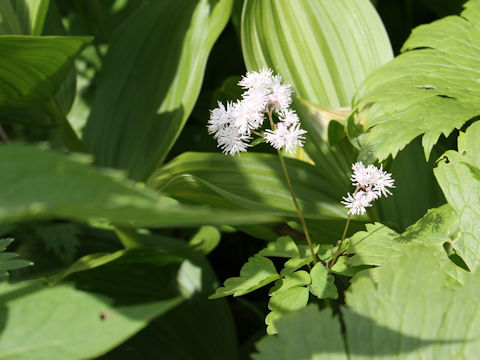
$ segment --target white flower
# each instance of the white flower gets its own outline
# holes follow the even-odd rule
[[[257,72],[255,71],[249,72],[244,76],[242,78],[238,83],[238,85],[247,90],[256,89],[262,89],[264,90],[271,87],[273,70],[264,67],[264,68]]]
[[[385,171],[383,171],[383,165],[381,165],[380,169],[376,169],[372,176],[373,180],[373,190],[377,192],[382,194],[383,196],[387,197],[387,192],[390,196],[392,193],[386,188],[389,187],[394,187],[394,179],[391,178],[391,174]]]
[[[348,192],[347,197],[344,197],[341,203],[351,210],[348,211],[349,214],[356,215],[364,214],[366,211],[366,207],[372,206],[365,192],[361,190],[352,195]]]
[[[281,121],[287,126],[295,125],[299,123],[300,121],[295,111],[291,109],[287,109],[279,114],[279,120]]]
[[[218,102],[218,107],[210,111],[210,117],[207,128],[209,133],[213,134],[214,138],[218,138],[218,132],[224,128],[228,125],[232,118],[232,103],[227,101],[227,105],[226,109],[222,103]]]
[[[294,153],[298,145],[299,146],[303,146],[303,142],[305,138],[302,135],[306,133],[306,131],[299,128],[300,124],[293,125],[289,128],[283,123],[281,122],[277,124],[277,129],[274,130],[268,129],[265,132],[265,137],[268,143],[272,145],[276,149],[285,148],[286,152]]]
[[[218,147],[220,147],[225,154],[234,155],[241,152],[246,152],[249,145],[248,141],[251,140],[249,136],[241,134],[235,126],[230,126],[220,129],[217,135]]]
[[[306,131],[304,130],[299,128],[300,124],[295,124],[297,125],[292,125],[289,129],[288,133],[285,140],[285,148],[286,152],[291,153],[295,153],[296,149],[299,145],[303,147],[303,143],[305,139],[306,138],[302,135],[306,133]]]
[[[268,103],[274,105],[276,111],[280,113],[288,110],[289,107],[292,101],[291,96],[291,85],[287,83],[282,84],[282,79],[280,75],[277,75],[273,77],[271,84],[271,92],[268,96]]]

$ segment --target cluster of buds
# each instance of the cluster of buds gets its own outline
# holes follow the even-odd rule
[[[391,174],[383,170],[382,165],[379,169],[373,165],[364,166],[362,162],[358,162],[352,165],[353,173],[351,177],[352,184],[357,187],[356,188],[353,194],[348,193],[346,198],[344,196],[342,203],[349,209],[348,213],[354,215],[364,214],[373,201],[383,196],[387,197],[391,192],[386,188],[390,188],[394,187],[394,181],[391,177]]]
[[[280,75],[273,75],[272,69],[264,68],[262,70],[249,72],[237,84],[244,89],[241,100],[234,102],[227,102],[226,106],[219,102],[218,107],[211,111],[210,118],[208,122],[208,132],[214,136],[223,152],[232,155],[242,152],[246,152],[254,135],[259,136],[276,149],[283,149],[291,153],[295,152],[297,146],[303,146],[305,130],[300,129],[300,121],[295,111],[290,108],[292,101],[292,96],[291,84],[283,83]],[[269,118],[269,128],[263,130],[266,115]],[[277,122],[272,121],[274,113],[277,118]]]

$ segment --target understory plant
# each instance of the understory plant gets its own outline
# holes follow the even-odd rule
[[[480,0],[418,1],[413,8],[410,1],[362,0],[164,0],[112,1],[1,0],[0,13],[0,359],[256,359],[476,359],[480,351],[480,273],[480,155]]]

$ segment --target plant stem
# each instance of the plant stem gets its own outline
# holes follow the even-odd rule
[[[307,242],[310,249],[314,265],[317,264],[317,258],[315,254],[310,236],[307,226],[297,200],[287,171],[285,162],[282,154],[280,150],[277,150],[280,160],[285,178],[295,206],[301,222]]]
[[[7,143],[11,141],[8,135],[2,125],[0,125],[0,136],[3,141],[3,142]]]
[[[68,120],[63,113],[59,107],[55,99],[52,96],[44,106],[45,111],[47,112],[56,127],[57,133],[65,146],[69,150],[73,152],[86,152],[83,144],[71,126]]]
[[[335,263],[340,253],[341,247],[346,236],[346,235],[349,225],[351,217],[351,214],[349,214],[346,222],[342,236],[339,244],[335,254],[331,262],[329,268],[331,269]]]

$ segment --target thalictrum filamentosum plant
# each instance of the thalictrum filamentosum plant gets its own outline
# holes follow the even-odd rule
[[[272,69],[264,68],[262,70],[249,72],[237,84],[244,89],[241,99],[235,102],[227,102],[226,106],[219,102],[218,107],[212,110],[208,124],[208,130],[218,142],[218,146],[226,154],[233,155],[247,151],[254,136],[259,137],[276,149],[280,160],[284,175],[306,237],[311,253],[314,264],[318,263],[316,257],[308,229],[294,192],[292,185],[281,150],[285,150],[288,153],[294,153],[298,146],[303,146],[305,130],[300,128],[300,120],[295,111],[290,108],[292,101],[292,90],[290,84],[283,82],[280,75],[273,75]],[[269,119],[265,127],[265,118]]]

